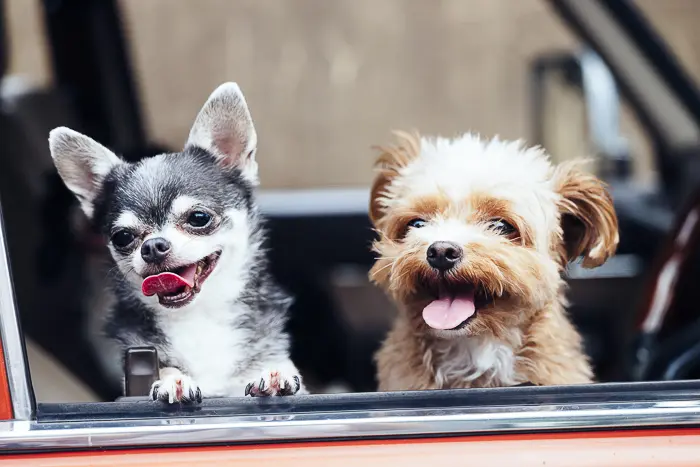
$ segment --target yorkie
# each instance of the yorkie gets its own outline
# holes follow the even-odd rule
[[[583,256],[583,267],[598,267],[614,253],[619,240],[617,219],[610,196],[601,180],[580,169],[580,164],[568,162],[555,167],[542,149],[497,139],[485,140],[469,133],[455,139],[421,137],[416,134],[398,133],[398,144],[383,148],[377,163],[379,172],[371,191],[370,216],[380,238],[373,244],[378,256],[369,276],[395,300],[400,310],[390,333],[376,356],[379,385],[381,391],[506,386],[525,384],[546,385],[588,383],[594,375],[582,345],[582,339],[567,316],[563,272],[568,262]]]

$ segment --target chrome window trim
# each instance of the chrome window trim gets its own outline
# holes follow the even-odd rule
[[[229,417],[177,417],[146,420],[141,419],[101,421],[57,422],[16,421],[0,423],[0,452],[51,450],[71,450],[139,447],[223,444],[245,444],[274,442],[444,436],[525,432],[567,431],[685,427],[700,426],[700,401],[687,399],[668,401],[642,402],[578,403],[508,406],[490,406],[419,409],[344,411],[319,413],[271,414]]]
[[[20,330],[17,306],[13,286],[9,261],[9,255],[5,236],[2,209],[0,205],[0,331],[2,339],[7,375],[11,396],[14,420],[29,420],[33,417],[34,409],[34,400],[29,379],[29,370],[26,360],[26,352],[23,337]]]

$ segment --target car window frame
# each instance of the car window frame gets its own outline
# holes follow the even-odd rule
[[[700,427],[700,381],[598,384],[573,386],[506,388],[334,395],[316,395],[269,399],[206,399],[201,405],[168,407],[149,401],[133,401],[78,404],[36,404],[34,396],[14,292],[0,207],[0,330],[14,419],[0,422],[0,451],[62,450],[222,444],[242,444],[299,441],[457,436],[461,435],[614,430]],[[568,0],[551,1],[574,8],[575,4]],[[646,121],[653,132],[655,119],[647,117]],[[643,93],[630,93],[638,102]],[[596,2],[587,8],[596,8],[600,2]],[[624,74],[613,65],[618,75]],[[637,106],[646,110],[641,101]]]
[[[24,338],[21,329],[10,265],[9,251],[7,246],[2,207],[0,199],[0,337],[2,344],[5,371],[7,378],[11,401],[13,416],[15,420],[29,420],[34,418],[36,406],[32,387]]]

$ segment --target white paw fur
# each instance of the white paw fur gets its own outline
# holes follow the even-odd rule
[[[192,378],[174,369],[165,369],[160,372],[161,378],[152,385],[150,394],[154,401],[158,400],[172,404],[184,402],[201,402],[202,399],[201,390]]]

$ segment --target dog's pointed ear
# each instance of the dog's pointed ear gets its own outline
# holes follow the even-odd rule
[[[571,261],[583,256],[583,266],[589,268],[600,266],[615,253],[619,241],[618,222],[612,199],[604,183],[593,175],[584,172],[578,168],[578,162],[561,164],[556,170],[554,175],[555,189],[560,196],[558,202],[563,234],[562,259],[564,263]]]
[[[243,94],[236,83],[230,82],[221,85],[212,93],[198,114],[189,135],[186,146],[195,146],[208,150],[217,158],[222,167],[239,169],[246,179],[254,185],[258,183],[258,170],[255,155],[257,148],[257,137],[252,118]]]
[[[58,172],[66,185],[75,195],[88,218],[92,218],[95,199],[105,178],[115,166],[124,163],[120,158],[107,148],[85,135],[65,127],[57,127],[49,133],[49,143],[51,155]]]

